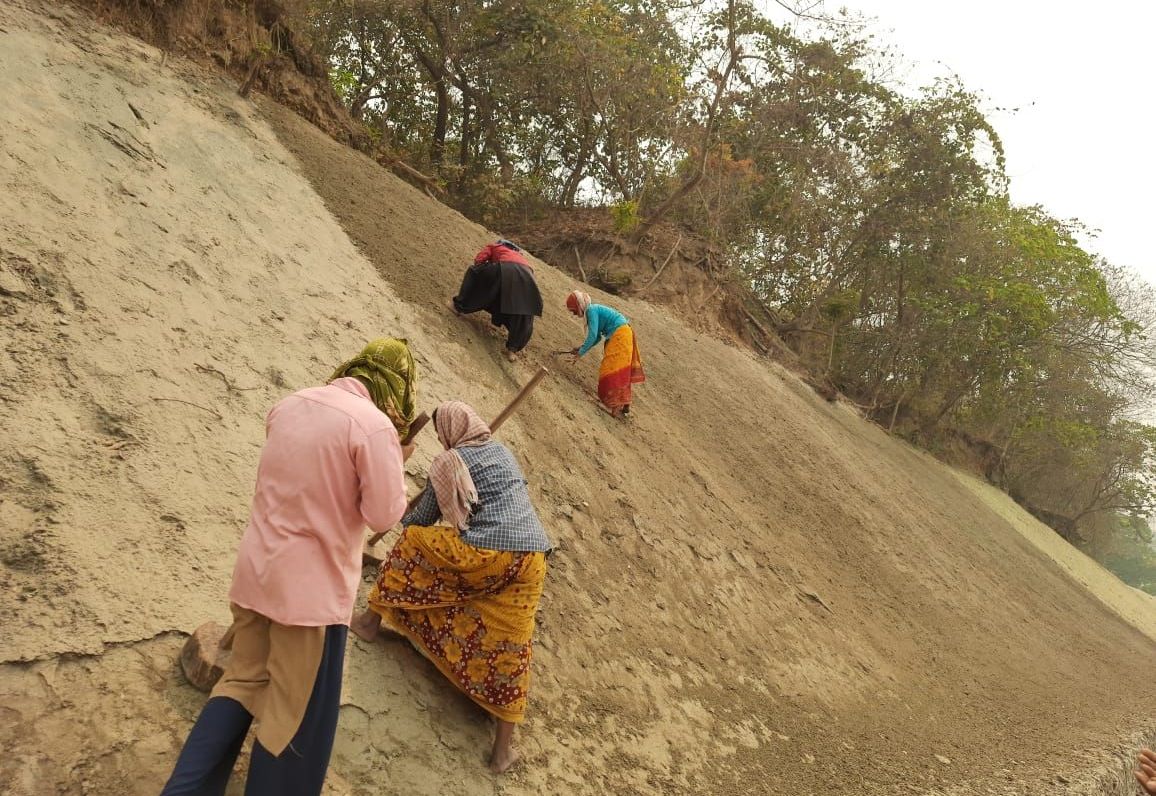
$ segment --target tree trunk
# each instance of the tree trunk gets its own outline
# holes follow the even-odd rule
[[[829,349],[825,375],[829,379],[831,376],[835,354],[837,328],[837,324],[833,323],[831,328]]]
[[[628,238],[628,242],[633,245],[640,243],[653,227],[667,216],[704,178],[716,127],[719,107],[728,87],[732,75],[741,57],[736,36],[736,14],[735,1],[731,0],[728,11],[729,24],[728,29],[728,57],[726,67],[716,81],[716,90],[707,111],[702,140],[700,156],[693,175],[645,219]]]
[[[429,75],[433,84],[436,100],[435,124],[430,145],[430,158],[435,170],[439,170],[444,161],[445,147],[445,140],[448,126],[449,106],[449,99],[446,70],[443,64],[436,61],[424,52],[415,48],[414,52],[415,56]]]
[[[445,140],[448,126],[449,106],[449,98],[444,73],[435,76],[434,86],[437,104],[435,123],[430,150],[431,161],[437,170],[444,164]]]
[[[580,184],[585,175],[585,169],[590,159],[592,147],[587,130],[587,136],[584,138],[573,169],[565,182],[560,200],[562,207],[573,207],[576,200],[576,194]]]
[[[907,397],[906,391],[903,391],[894,404],[887,432],[892,433],[894,429],[902,403]]]
[[[936,430],[948,412],[955,407],[973,386],[973,382],[969,382],[945,397],[932,417],[920,424],[920,432],[925,436],[929,435]]]
[[[468,97],[463,97],[459,153],[458,161],[464,173],[465,168],[468,164],[470,159],[470,147],[472,140],[472,126],[471,116],[472,104]]]
[[[352,99],[350,105],[350,115],[354,120],[359,121],[363,120],[365,108],[370,100],[377,85],[375,82],[371,84],[363,84],[361,88]]]
[[[502,184],[507,185],[512,182],[514,174],[514,165],[499,136],[494,124],[490,123],[486,127],[485,134],[487,145],[493,153],[499,165],[499,175]]]

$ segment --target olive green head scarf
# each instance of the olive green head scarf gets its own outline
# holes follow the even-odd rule
[[[369,343],[357,357],[339,366],[331,376],[330,381],[343,377],[359,377],[367,386],[374,404],[391,419],[400,436],[404,439],[415,416],[416,392],[416,367],[406,339],[380,338]]]

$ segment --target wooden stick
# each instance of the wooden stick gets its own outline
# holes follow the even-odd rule
[[[218,412],[214,410],[192,402],[176,398],[154,397],[153,398],[154,401],[161,401],[174,402],[183,404],[200,409],[213,415],[219,420],[224,420],[223,416]]]
[[[517,407],[549,372],[545,366],[541,366],[530,380],[525,384],[514,398],[490,425],[490,429],[493,434],[509,417]]]
[[[407,436],[401,442],[402,446],[412,443],[417,434],[427,425],[430,420],[428,413],[422,411],[411,424]]]
[[[765,336],[769,338],[773,336],[755,317],[744,305],[741,309],[749,321]]]
[[[423,184],[429,194],[431,190],[444,195],[444,189],[438,184],[436,179],[426,175],[401,160],[394,160],[388,163],[390,168],[398,170]]]
[[[545,366],[541,366],[531,379],[523,386],[517,394],[490,425],[491,433],[495,432],[509,417],[517,407],[549,372]],[[425,487],[407,504],[406,513],[412,511],[425,492]],[[387,532],[379,532],[371,536],[368,541],[367,546],[371,547],[383,538]]]
[[[253,62],[245,79],[238,89],[238,94],[243,98],[247,98],[260,72],[266,64],[268,60],[268,56],[264,54],[260,54]]]
[[[640,294],[648,289],[661,275],[677,251],[682,239],[681,231],[674,247],[661,266],[654,275],[638,292]]]
[[[588,282],[587,276],[583,266],[580,254],[576,243],[573,248],[576,257],[576,261],[580,276],[584,284]]]
[[[787,346],[776,333],[774,334],[765,328],[745,306],[740,307],[747,320],[759,331],[764,335],[767,341],[791,361],[797,360],[798,355]]]

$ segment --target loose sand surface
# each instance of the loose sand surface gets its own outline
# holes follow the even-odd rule
[[[537,508],[557,543],[539,616],[530,717],[517,738],[525,763],[502,779],[485,771],[490,721],[406,645],[351,641],[331,794],[710,794],[1087,793],[1119,745],[1145,729],[1156,699],[1134,687],[1149,680],[1155,651],[1152,600],[1121,585],[997,493],[884,434],[844,404],[828,404],[778,366],[694,331],[657,307],[598,295],[632,318],[648,371],[628,423],[612,421],[589,402],[598,363],[560,364],[548,352],[576,346],[583,331],[560,307],[573,281],[544,262],[536,266],[547,308],[523,363],[505,362],[499,337],[442,309],[475,250],[495,237],[266,100],[245,100],[220,76],[116,33],[62,5],[9,0],[0,6],[0,69],[6,88],[0,120],[0,496],[0,791],[12,794],[156,794],[204,697],[185,685],[174,663],[185,634],[207,619],[223,620],[235,547],[244,526],[267,408],[287,392],[325,380],[334,365],[380,334],[408,337],[421,364],[420,407],[461,398],[494,415],[541,362],[554,373],[499,433],[523,461]],[[437,446],[426,434],[409,466],[416,488]]]

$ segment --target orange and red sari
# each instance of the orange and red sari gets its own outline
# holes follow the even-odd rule
[[[639,350],[632,329],[628,323],[617,329],[607,340],[599,372],[598,391],[599,400],[607,407],[612,410],[630,405],[632,396],[632,385],[645,381]]]
[[[369,608],[381,616],[385,625],[407,637],[454,685],[496,718],[515,723],[523,722],[529,688],[535,614],[544,584],[546,568],[544,553],[503,552],[476,548],[462,541],[455,529],[442,526],[408,526],[394,547],[368,597]]]

